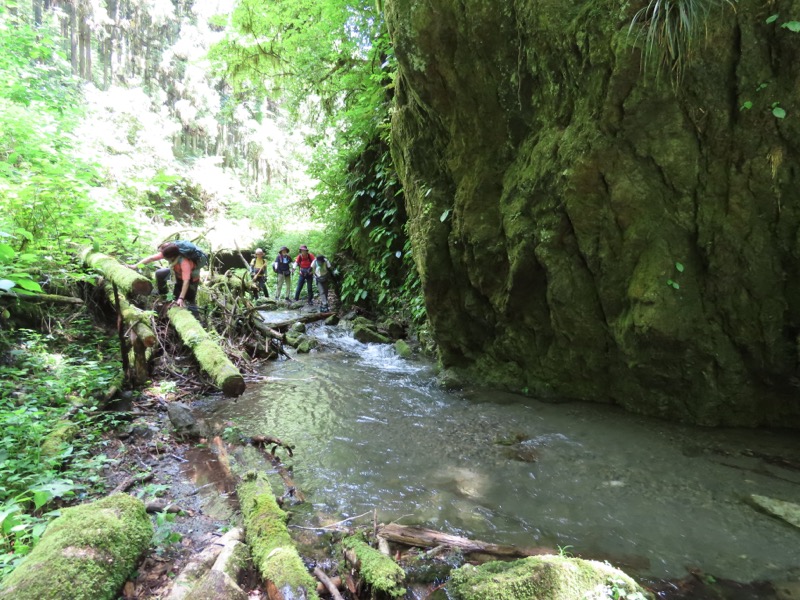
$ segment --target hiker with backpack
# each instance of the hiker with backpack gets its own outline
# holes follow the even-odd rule
[[[159,246],[159,252],[140,261],[134,268],[138,268],[146,264],[164,259],[169,261],[170,267],[158,269],[155,274],[158,293],[165,296],[168,291],[167,281],[170,275],[174,276],[175,284],[173,292],[173,301],[180,307],[187,307],[196,318],[200,315],[195,303],[199,282],[200,269],[207,264],[207,256],[191,242],[180,240],[164,243]]]
[[[321,312],[328,312],[328,291],[332,268],[331,264],[325,256],[321,255],[317,255],[311,266],[316,280],[317,286],[321,301]]]
[[[293,269],[293,263],[289,253],[289,247],[283,246],[272,265],[273,270],[276,274],[277,278],[277,283],[276,300],[281,299],[281,293],[284,283],[286,287],[285,298],[286,302],[290,300],[291,286],[291,277]]]
[[[250,270],[254,285],[255,283],[254,299],[258,299],[260,291],[267,298],[269,297],[266,286],[267,264],[264,255],[264,250],[257,247],[254,258],[250,261]]]
[[[299,253],[295,260],[295,263],[300,272],[294,298],[295,301],[298,301],[304,284],[306,284],[308,297],[307,300],[308,305],[313,303],[313,271],[311,267],[312,262],[315,260],[315,256],[309,252],[306,245],[301,245],[299,249]]]

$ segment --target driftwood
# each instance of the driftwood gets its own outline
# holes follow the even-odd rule
[[[421,527],[407,526],[392,523],[378,526],[377,535],[393,542],[415,547],[434,548],[441,546],[446,546],[459,549],[466,554],[473,553],[486,554],[502,558],[519,558],[554,553],[553,549],[545,548],[521,548],[513,546],[501,545],[468,539]]]
[[[243,377],[239,371],[231,362],[220,346],[210,337],[208,333],[187,309],[172,305],[168,312],[171,324],[177,332],[186,346],[190,348],[201,367],[208,373],[217,387],[228,397],[234,397],[239,396],[245,391],[246,385]]]
[[[109,495],[112,495],[125,492],[135,484],[142,483],[152,480],[154,476],[153,472],[148,472],[128,477],[119,484],[111,491]]]
[[[282,447],[286,449],[290,457],[293,456],[292,446],[284,443],[280,439],[270,436],[255,436],[247,440],[254,446],[263,450],[263,454],[276,470],[283,481],[287,490],[286,494],[299,502],[305,502],[304,494],[299,490],[290,473],[275,454],[277,447]],[[266,451],[268,445],[272,445],[271,451]]]
[[[128,294],[149,295],[153,288],[152,282],[132,269],[122,264],[117,259],[98,252],[94,252],[90,249],[85,249],[81,254],[81,258],[84,264],[96,270],[115,283],[123,293]]]
[[[241,541],[244,535],[241,529],[235,528],[229,531],[198,553],[194,555],[175,580],[171,591],[165,600],[185,600],[189,598],[205,598],[212,597],[216,599],[247,598],[235,582],[246,561],[241,560]],[[210,595],[207,588],[212,588]]]

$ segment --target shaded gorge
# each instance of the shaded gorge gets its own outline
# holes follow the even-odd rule
[[[418,525],[489,542],[563,549],[586,558],[605,560],[642,579],[682,579],[695,569],[716,577],[740,581],[780,581],[799,575],[800,529],[755,510],[747,501],[752,493],[796,502],[800,494],[799,452],[795,436],[790,433],[689,427],[635,416],[609,406],[578,403],[546,403],[512,394],[488,390],[444,391],[434,384],[435,367],[424,360],[401,360],[390,346],[360,344],[341,329],[318,325],[313,332],[320,341],[320,350],[268,365],[264,384],[253,386],[240,398],[206,406],[216,419],[233,422],[246,435],[270,434],[295,445],[294,477],[316,512],[332,516],[331,521],[377,509],[379,521]]]

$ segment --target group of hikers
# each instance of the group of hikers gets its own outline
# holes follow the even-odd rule
[[[312,305],[314,296],[313,285],[315,280],[321,301],[321,310],[325,312],[329,311],[328,302],[328,292],[332,270],[331,262],[323,255],[316,256],[310,252],[305,244],[299,247],[299,253],[293,260],[289,254],[289,247],[282,246],[271,267],[276,274],[277,282],[276,299],[280,299],[285,284],[285,295],[283,299],[290,301],[291,285],[291,279],[295,271],[299,271],[297,284],[294,294],[294,301],[299,301],[303,286],[307,286],[307,304]],[[250,269],[256,288],[255,295],[257,299],[259,291],[268,297],[266,286],[267,264],[262,248],[257,248],[250,264]]]
[[[196,298],[200,277],[200,269],[207,265],[207,256],[191,242],[178,240],[161,244],[158,248],[159,252],[140,261],[133,268],[161,260],[168,260],[171,266],[156,270],[155,276],[159,295],[166,295],[168,290],[168,280],[172,277],[174,281],[173,300],[178,306],[185,306],[197,316]],[[299,301],[303,286],[307,286],[307,304],[312,305],[314,296],[313,285],[315,280],[321,301],[321,310],[326,313],[329,309],[328,302],[328,292],[332,271],[331,262],[324,256],[311,254],[304,243],[299,248],[299,253],[293,260],[289,254],[289,248],[283,245],[271,266],[277,277],[277,287],[276,298],[280,299],[285,284],[285,300],[290,301],[292,275],[299,270],[298,282],[294,293],[294,301]],[[257,248],[250,263],[250,272],[254,285],[253,296],[257,299],[260,293],[268,297],[266,282],[268,265],[263,249]]]

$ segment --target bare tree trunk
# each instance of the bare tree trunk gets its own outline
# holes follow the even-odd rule
[[[77,9],[75,5],[70,3],[66,5],[69,12],[69,29],[70,51],[70,61],[73,74],[78,74],[78,38],[76,28],[77,30]]]

